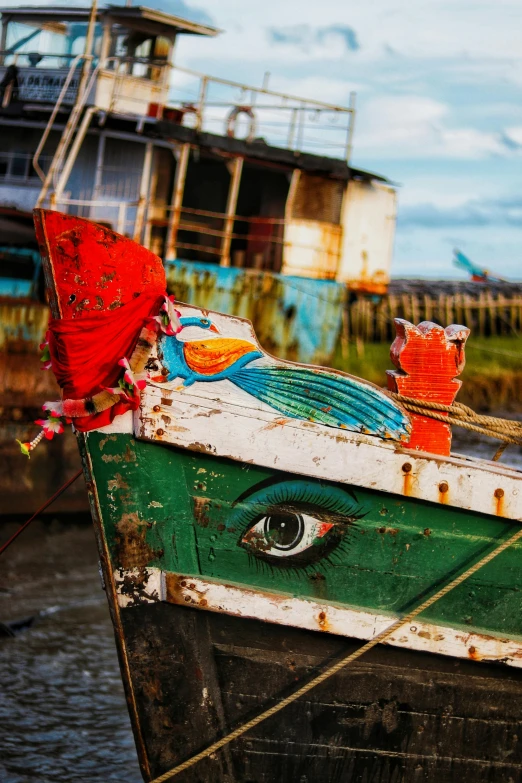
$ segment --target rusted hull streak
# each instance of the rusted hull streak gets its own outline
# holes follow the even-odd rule
[[[341,327],[342,313],[346,297],[346,288],[334,281],[310,279],[286,276],[270,272],[221,267],[209,263],[174,261],[168,261],[166,266],[167,284],[178,300],[196,305],[204,310],[211,310],[247,318],[252,321],[259,341],[266,350],[279,358],[314,364],[329,364],[333,357]]]

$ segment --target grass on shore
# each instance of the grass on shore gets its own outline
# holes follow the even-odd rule
[[[484,410],[506,405],[515,409],[522,409],[522,336],[485,338],[470,336],[466,348],[466,365],[460,379],[464,383],[458,399],[466,404]],[[386,385],[386,369],[395,369],[389,356],[390,346],[384,343],[351,343],[344,346],[339,345],[334,360],[333,366],[358,377],[364,378],[380,386]]]

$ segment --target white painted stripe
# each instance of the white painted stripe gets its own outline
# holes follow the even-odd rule
[[[131,569],[130,570],[118,569],[114,572],[114,578],[119,606],[124,607],[131,605],[136,606],[145,603],[153,603],[165,600],[165,574],[162,570],[155,568]]]
[[[146,570],[147,594],[154,585],[155,596],[145,599],[142,591],[137,591],[134,598],[130,592],[122,593],[122,586],[132,584],[143,571],[115,572],[119,605],[125,608],[145,602],[162,600],[185,606],[310,630],[319,631],[369,641],[398,619],[395,615],[386,615],[256,590],[194,577],[168,573],[152,568]],[[522,669],[522,640],[501,638],[460,629],[426,623],[417,619],[411,624],[396,631],[386,643],[393,646],[479,661],[494,661]]]
[[[225,381],[212,384],[197,383],[183,390],[148,385],[143,393],[141,407],[135,416],[135,433],[138,438],[171,444],[189,449],[288,472],[339,482],[516,520],[522,519],[522,473],[490,462],[452,457],[446,458],[406,449],[396,443],[304,421],[283,418],[265,407],[248,406],[246,396],[237,396],[231,383]],[[444,493],[439,489],[446,484],[449,488]]]

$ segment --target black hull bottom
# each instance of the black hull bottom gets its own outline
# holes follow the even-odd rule
[[[379,647],[221,751],[174,778],[177,783],[438,783],[518,783],[522,769],[522,670]],[[125,609],[121,614],[133,687],[151,778],[157,777],[282,698],[332,660],[357,648],[360,642],[160,603]]]

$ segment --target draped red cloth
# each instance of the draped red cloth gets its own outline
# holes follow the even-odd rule
[[[49,347],[53,371],[66,399],[80,399],[92,396],[106,388],[116,386],[122,374],[122,367],[118,365],[119,359],[130,357],[136,345],[141,330],[150,316],[157,315],[163,301],[164,291],[143,292],[126,304],[114,310],[93,311],[88,316],[72,319],[51,319],[49,325]],[[137,407],[137,403],[122,400],[103,412],[73,419],[76,430],[84,432],[110,424],[114,417]]]

